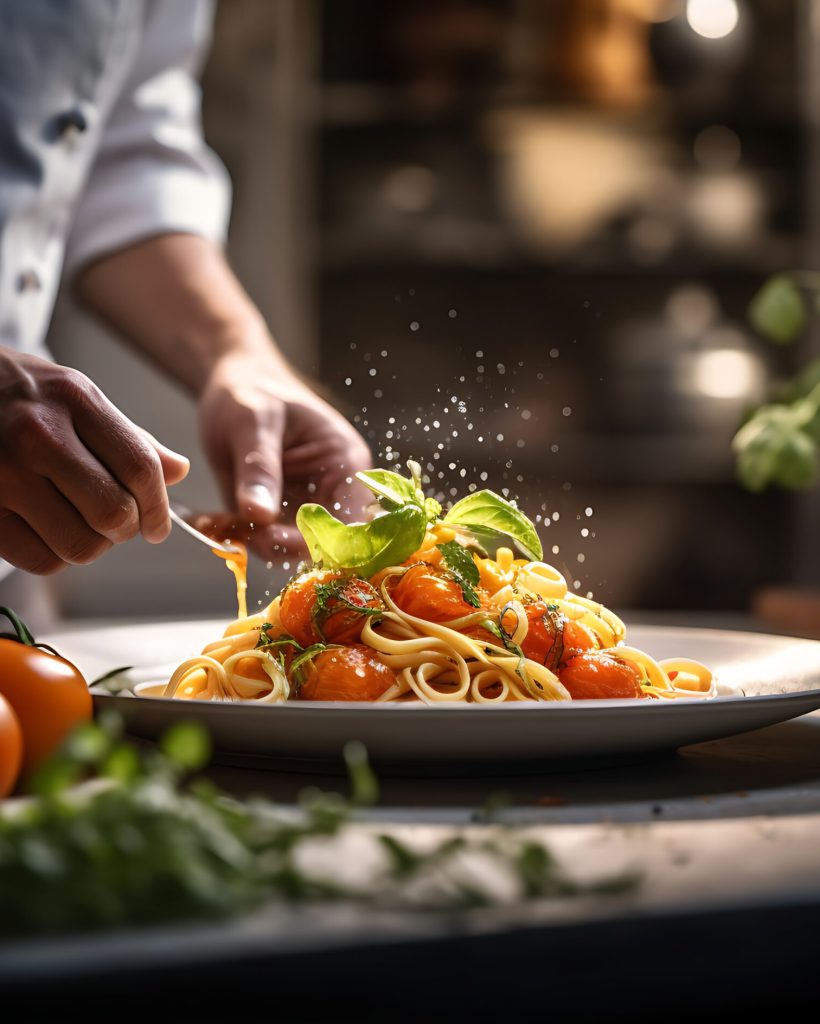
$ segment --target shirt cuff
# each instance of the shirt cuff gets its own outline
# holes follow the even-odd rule
[[[193,234],[221,243],[226,240],[231,204],[230,180],[222,164],[211,151],[205,150],[189,161],[166,161],[146,156],[131,158],[125,175],[121,166],[112,169],[112,173],[96,173],[92,179],[93,201],[85,203],[68,239],[65,257],[65,272],[69,277],[88,263],[158,235],[178,233]]]

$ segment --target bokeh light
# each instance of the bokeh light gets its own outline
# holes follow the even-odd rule
[[[739,10],[736,0],[688,0],[686,8],[686,20],[694,32],[707,39],[719,39],[728,36],[737,26],[739,19]]]

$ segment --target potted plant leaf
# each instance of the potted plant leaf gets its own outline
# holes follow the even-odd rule
[[[739,480],[751,491],[761,491],[770,485],[792,490],[806,490],[820,480],[820,361],[819,357],[811,360],[796,377],[776,389],[771,401],[752,411],[733,438]],[[771,277],[755,295],[749,307],[749,321],[759,333],[777,345],[791,345],[803,334],[813,314],[820,313],[820,272],[795,271]],[[755,612],[771,626],[820,638],[820,588],[768,587],[756,593],[753,603]]]

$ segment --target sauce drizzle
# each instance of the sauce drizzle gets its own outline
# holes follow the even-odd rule
[[[238,550],[228,552],[218,548],[212,548],[212,553],[225,561],[226,566],[235,578],[237,599],[238,613],[237,617],[241,619],[247,617],[247,566],[248,562],[247,547],[235,541],[231,541],[232,546]]]

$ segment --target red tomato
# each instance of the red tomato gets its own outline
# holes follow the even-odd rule
[[[383,664],[369,647],[361,644],[327,650],[319,654],[308,663],[302,671],[303,681],[298,692],[299,699],[315,701],[374,701],[390,688],[397,680],[393,671]]]
[[[304,648],[320,640],[312,616],[312,612],[317,600],[315,588],[317,584],[326,584],[335,579],[340,578],[341,574],[328,570],[314,569],[300,575],[290,582],[282,593],[280,605],[280,619],[283,627]]]
[[[93,709],[92,700],[86,681],[76,667],[58,655],[36,646],[26,627],[8,609],[0,609],[11,620],[21,640],[0,638],[0,694],[11,704],[22,730],[24,743],[23,764],[24,771],[30,771],[51,755],[77,724],[91,720]]]
[[[472,614],[479,610],[465,601],[461,587],[456,581],[438,572],[431,566],[425,563],[419,563],[409,568],[403,575],[393,589],[392,596],[397,606],[408,615],[438,623],[443,623]]]
[[[7,796],[13,790],[21,769],[23,754],[23,744],[22,733],[18,719],[8,702],[0,695],[0,798]]]
[[[381,599],[371,584],[364,580],[354,577],[346,581],[326,603],[324,614],[317,616],[316,620],[322,637],[326,642],[347,645],[353,644],[359,640],[367,617],[362,611],[370,609],[381,609],[383,605]]]
[[[566,662],[576,654],[599,646],[594,634],[583,625],[572,621],[556,612],[549,612],[545,602],[537,601],[525,606],[529,623],[528,632],[521,646],[526,657],[541,664],[547,665],[553,672],[557,666]],[[560,641],[556,649],[556,637],[560,632]]]
[[[573,699],[597,699],[638,698],[643,696],[641,685],[641,673],[634,665],[602,650],[578,655],[569,660],[558,672],[559,679],[570,693]]]
[[[283,592],[280,607],[280,619],[285,630],[304,647],[320,641],[350,645],[358,640],[367,617],[356,609],[382,608],[382,601],[372,586],[366,581],[331,570],[313,569],[291,581]],[[323,607],[319,607],[318,585],[333,586],[333,593],[326,597]]]

